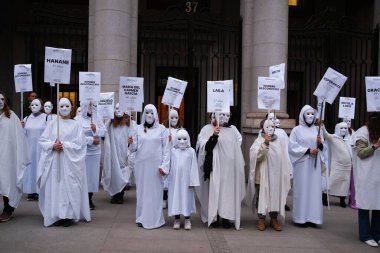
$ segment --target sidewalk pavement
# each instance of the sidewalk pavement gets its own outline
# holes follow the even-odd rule
[[[80,222],[71,227],[54,227],[44,228],[43,219],[36,202],[26,201],[24,197],[20,205],[16,210],[10,222],[0,223],[0,253],[88,253],[161,252],[259,252],[299,253],[356,252],[380,252],[380,248],[371,248],[358,240],[357,210],[339,207],[339,199],[331,197],[331,210],[324,209],[324,224],[318,228],[301,228],[293,225],[291,219],[291,212],[286,213],[287,217],[281,233],[269,228],[262,232],[256,229],[257,218],[248,207],[242,205],[241,230],[217,228],[208,228],[201,223],[199,213],[191,217],[192,231],[184,231],[182,222],[181,230],[172,230],[173,217],[167,217],[167,210],[165,210],[166,225],[160,229],[146,230],[135,225],[135,209],[136,205],[135,190],[133,189],[126,192],[124,205],[114,205],[109,203],[110,197],[103,191],[94,194],[93,199],[97,210],[91,211],[92,221],[88,223]]]

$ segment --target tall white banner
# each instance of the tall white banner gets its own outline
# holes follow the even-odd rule
[[[72,53],[72,49],[63,49],[59,48],[45,47],[45,55],[44,82],[49,83],[70,84],[71,59]]]
[[[187,85],[187,81],[185,81],[170,77],[168,77],[168,79],[166,87],[161,103],[177,108],[180,108],[181,102],[183,98]]]
[[[354,119],[355,117],[355,106],[356,98],[348,97],[340,97],[339,102],[339,112],[338,116],[339,118],[343,118]]]
[[[215,83],[215,81],[207,81],[207,112],[211,113],[214,112],[230,112],[230,85],[227,83]]]
[[[258,99],[257,97],[258,104],[258,108],[261,109],[271,109],[280,110],[280,85],[281,81],[279,78],[275,77],[258,77]]]
[[[114,117],[114,92],[103,92],[105,93],[100,93],[97,109],[98,115],[104,119],[113,119]]]
[[[99,101],[101,87],[100,89],[101,76],[101,72],[79,72],[79,100],[82,101],[89,101],[87,100]]]
[[[317,111],[316,118],[321,119],[323,122],[325,118],[325,111],[326,105],[325,107],[325,102],[322,98],[318,97],[317,98]]]
[[[17,64],[19,65],[14,65],[14,74],[15,88],[16,92],[24,92],[31,91],[33,90],[32,83],[32,79],[31,64]]]
[[[280,78],[281,81],[279,87],[280,89],[284,89],[285,87],[285,63],[282,63],[282,64],[271,66],[269,68],[269,77],[275,77]]]
[[[326,72],[322,79],[319,83],[316,89],[313,94],[318,97],[324,99],[326,103],[332,104],[335,99],[345,83],[347,79],[347,77],[340,73],[329,67]]]
[[[120,77],[119,98],[119,102],[120,108],[124,111],[129,111],[142,112],[142,105],[144,101],[144,79],[140,77],[131,77],[122,76]]]
[[[380,77],[365,77],[366,89],[367,112],[379,112],[380,110]]]

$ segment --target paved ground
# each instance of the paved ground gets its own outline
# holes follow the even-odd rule
[[[265,231],[261,232],[256,229],[257,220],[247,207],[243,207],[241,224],[242,228],[239,232],[232,229],[209,229],[201,223],[198,215],[192,217],[193,230],[189,231],[181,230],[175,231],[171,228],[173,219],[166,217],[167,225],[159,229],[151,230],[146,230],[135,225],[135,190],[129,190],[126,196],[126,203],[122,205],[110,205],[108,196],[102,191],[95,194],[94,201],[97,209],[92,212],[92,219],[90,223],[81,222],[69,228],[57,227],[45,228],[36,202],[29,202],[24,199],[15,213],[13,218],[10,222],[0,223],[0,253],[7,253],[56,253],[71,252],[88,253],[159,252],[277,252],[285,253],[332,252],[380,252],[380,249],[371,248],[358,240],[357,225],[357,211],[349,208],[344,209],[337,206],[339,199],[332,199],[332,206],[331,211],[325,210],[324,225],[319,228],[303,228],[295,227],[291,222],[291,212],[287,212],[287,218],[282,232],[276,232],[269,228]]]

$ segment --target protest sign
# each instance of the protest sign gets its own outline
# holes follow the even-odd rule
[[[113,119],[114,117],[114,92],[103,92],[105,93],[100,93],[98,103],[97,110],[99,117],[103,118],[104,119]]]
[[[44,82],[49,83],[69,84],[70,82],[71,61],[72,49],[63,49],[59,48],[45,47],[45,59],[44,78]]]
[[[168,79],[166,87],[161,103],[177,108],[180,108],[181,102],[187,86],[187,82],[185,81],[170,77],[168,77]]]
[[[281,81],[279,78],[275,77],[258,77],[258,108],[261,109],[271,109],[280,110],[280,85]]]
[[[84,102],[90,100],[99,101],[100,91],[100,86],[101,76],[100,72],[79,72],[79,100]]]
[[[31,64],[17,64],[19,65],[14,65],[14,72],[15,88],[16,92],[23,92],[32,91],[33,89],[32,85],[32,81]]]
[[[380,77],[365,77],[366,89],[367,112],[379,112],[380,110]]]
[[[338,94],[343,86],[347,79],[347,77],[338,72],[331,68],[328,68],[328,69],[322,79],[319,83],[316,89],[313,94],[318,97],[324,99],[326,103],[332,104]]]
[[[144,101],[144,92],[143,88],[144,78],[136,77],[131,77],[122,76],[120,77],[119,98],[119,102],[120,108],[124,111],[131,111],[142,112],[142,105]]]
[[[230,112],[230,85],[227,83],[215,83],[215,81],[207,81],[207,112],[226,112],[224,113]]]
[[[284,89],[285,87],[285,63],[282,63],[282,64],[271,66],[269,68],[269,77],[276,77],[281,79],[279,86],[280,89]]]
[[[338,117],[341,118],[354,119],[355,115],[355,106],[356,98],[346,97],[340,97],[339,102],[339,112]]]

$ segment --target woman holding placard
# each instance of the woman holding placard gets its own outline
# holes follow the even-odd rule
[[[168,143],[168,135],[165,127],[159,123],[159,121],[156,107],[151,104],[147,104],[144,109],[141,120],[141,124],[137,128],[136,134],[133,139],[132,149],[136,152],[134,173],[136,181],[136,196],[137,200],[136,211],[136,224],[147,229],[153,229],[163,226],[165,223],[163,212],[163,184],[161,175],[165,175],[165,171],[168,171],[169,156]]]
[[[356,204],[358,208],[359,239],[368,245],[374,247],[378,247],[380,243],[380,175],[379,171],[380,157],[380,112],[375,112],[370,114],[369,120],[366,125],[357,130],[354,136],[355,145],[354,152],[354,167],[356,178],[355,177],[356,193]],[[372,215],[370,220],[370,210]]]

